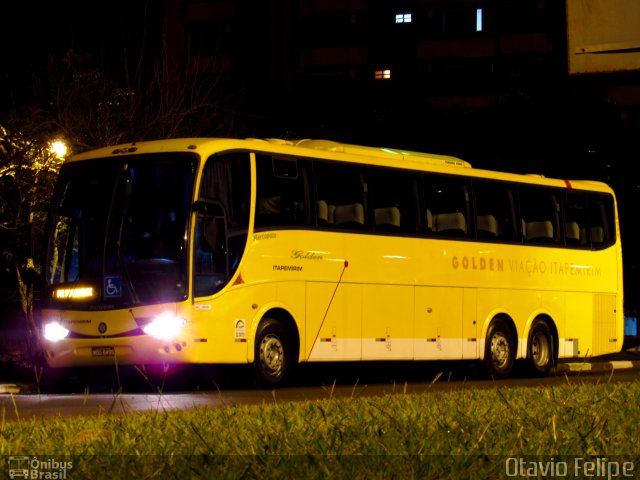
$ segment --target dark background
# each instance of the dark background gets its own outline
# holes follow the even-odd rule
[[[215,99],[237,119],[227,133],[237,136],[300,138],[325,138],[345,142],[407,149],[459,156],[477,167],[574,179],[588,178],[608,182],[618,195],[622,226],[627,308],[639,307],[640,255],[635,211],[638,205],[637,146],[640,130],[640,64],[636,71],[574,75],[568,74],[566,10],[564,1],[538,0],[424,0],[420,1],[312,0],[123,0],[80,2],[25,2],[3,3],[0,20],[0,124],[11,109],[30,100],[33,77],[46,75],[41,67],[53,57],[62,58],[70,51],[117,81],[133,70],[152,76],[151,59],[165,58],[164,68],[211,79],[220,93]],[[396,13],[412,13],[411,24],[395,24]],[[483,10],[483,29],[475,31],[476,9]],[[375,71],[390,69],[391,79],[376,80]]]

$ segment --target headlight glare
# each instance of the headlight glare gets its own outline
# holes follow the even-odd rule
[[[69,330],[57,322],[50,322],[52,323],[45,324],[44,327],[43,335],[46,340],[53,342],[57,342],[67,337]]]
[[[147,334],[161,340],[170,341],[179,336],[186,322],[185,318],[178,317],[170,313],[163,313],[153,319],[150,323],[143,327],[143,331]]]

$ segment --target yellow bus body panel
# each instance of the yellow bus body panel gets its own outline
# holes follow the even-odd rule
[[[260,320],[278,310],[294,320],[300,344],[299,361],[434,359],[481,359],[484,355],[484,341],[490,322],[498,315],[512,320],[518,337],[517,358],[526,358],[527,336],[535,318],[548,317],[557,330],[560,358],[596,355],[620,351],[624,336],[620,234],[616,217],[617,242],[606,250],[592,250],[406,236],[298,229],[250,232],[241,265],[227,287],[213,296],[191,299],[178,303],[104,312],[55,309],[42,310],[43,322],[59,320],[80,335],[94,337],[67,339],[45,347],[51,366],[93,365],[114,363],[114,357],[91,354],[101,347],[113,348],[118,361],[133,363],[174,362],[218,363],[246,363],[254,360],[255,337]],[[331,142],[301,142],[207,139],[180,139],[107,148],[73,157],[72,162],[134,150],[136,154],[173,151],[193,151],[205,159],[214,153],[241,149],[309,158],[317,158],[448,174],[566,188],[565,181],[472,169],[459,159],[383,149],[345,146]],[[182,336],[169,344],[143,336],[115,336],[138,328],[134,318],[161,314],[168,309],[187,320]],[[572,188],[612,194],[611,190],[602,183],[572,181]],[[95,332],[101,323],[109,324],[107,332],[102,338]],[[252,161],[252,179],[255,184],[255,166]],[[255,185],[250,196],[255,205]]]

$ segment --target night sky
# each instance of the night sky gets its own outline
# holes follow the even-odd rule
[[[407,122],[408,126],[419,125],[415,131],[401,129],[399,140],[391,142],[376,133],[388,135],[388,128],[395,118],[411,118],[411,114],[396,110],[379,114],[389,116],[392,122],[383,123],[379,132],[375,130],[376,124],[364,123],[363,131],[368,134],[370,143],[386,142],[393,146],[458,155],[478,167],[511,170],[519,163],[524,165],[527,154],[534,168],[525,167],[531,171],[542,171],[549,176],[590,177],[615,183],[625,214],[635,212],[640,189],[630,172],[637,158],[636,147],[640,123],[637,106],[623,110],[602,95],[602,85],[610,81],[608,76],[573,78],[540,78],[530,88],[538,96],[513,96],[522,103],[513,102],[493,110],[494,118],[482,113],[461,111],[458,115],[438,117],[432,112],[419,118],[435,118],[429,123]],[[153,41],[161,38],[162,0],[111,0],[42,2],[24,1],[3,2],[0,15],[0,123],[11,103],[19,97],[15,92],[29,93],[32,75],[44,67],[52,55],[58,61],[71,49],[78,54],[83,54],[91,64],[108,72],[122,68],[123,54],[137,55],[145,37],[147,49],[153,49]],[[303,137],[332,137],[348,130],[340,123],[341,117],[349,117],[330,109],[328,121],[335,123],[333,130],[312,133],[297,131],[292,132]],[[421,141],[427,137],[432,143],[423,148],[409,143],[412,139]],[[297,127],[302,123],[293,115],[291,125]],[[438,144],[439,137],[443,137],[441,150],[433,150]],[[281,129],[272,136],[281,136],[288,131]],[[637,72],[628,76],[637,84]],[[360,112],[357,105],[345,113]],[[565,164],[570,166],[569,172],[559,171]],[[635,239],[640,237],[639,230],[628,237]],[[355,143],[366,143],[359,138],[348,139]],[[633,262],[640,266],[640,253],[634,253],[639,259]],[[317,116],[312,114],[311,118],[318,123]],[[441,118],[449,122],[442,126]],[[628,222],[635,229],[636,222]],[[632,250],[627,248],[627,259]],[[450,137],[438,134],[446,132]]]
[[[145,26],[145,0],[113,0],[108,1],[74,2],[19,2],[3,3],[0,24],[0,43],[2,50],[2,60],[0,68],[4,80],[15,83],[23,81],[24,77],[44,63],[50,54],[61,56],[70,49],[80,53],[90,52],[95,61],[107,64],[118,54],[123,51],[125,44],[129,49],[138,45]],[[157,6],[162,2],[149,2]]]

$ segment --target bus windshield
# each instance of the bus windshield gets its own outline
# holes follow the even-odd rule
[[[70,163],[62,169],[52,206],[47,254],[46,275],[47,284],[55,291],[54,297],[57,301],[84,296],[94,308],[125,307],[131,305],[177,301],[185,298],[187,291],[187,237],[189,216],[197,158],[189,154],[159,154],[104,160]]]

